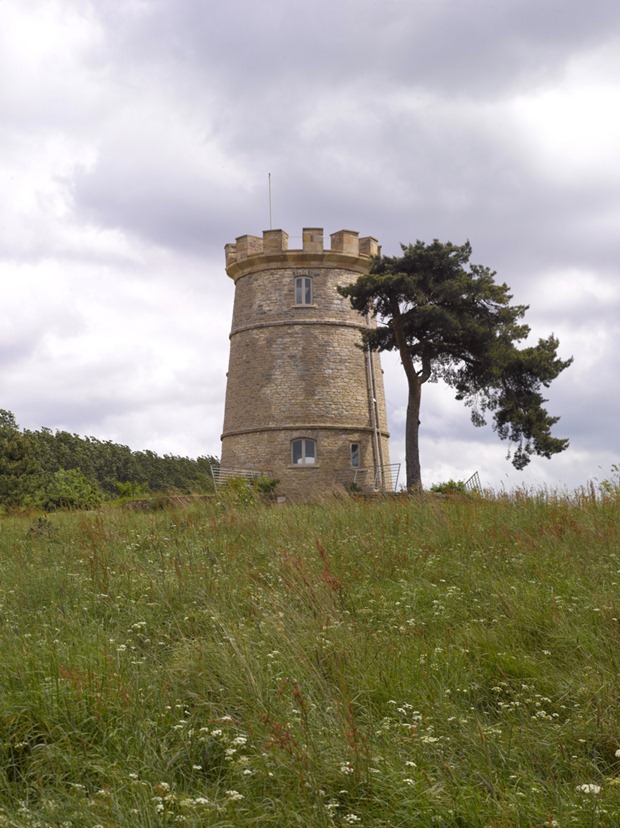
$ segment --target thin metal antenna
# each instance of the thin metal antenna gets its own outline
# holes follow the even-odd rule
[[[271,179],[271,174],[269,171],[268,176],[269,198],[269,213],[270,231],[272,228],[272,202]]]

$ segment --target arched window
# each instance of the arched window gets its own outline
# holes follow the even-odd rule
[[[311,305],[313,301],[312,278],[307,276],[295,278],[295,305]]]
[[[312,465],[316,464],[316,441],[308,438],[295,439],[291,443],[291,456],[293,465]]]

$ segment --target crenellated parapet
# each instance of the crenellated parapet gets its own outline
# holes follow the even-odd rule
[[[234,278],[239,275],[240,267],[235,267],[248,260],[257,257],[277,257],[285,255],[291,260],[304,260],[300,257],[328,257],[332,262],[334,256],[361,259],[366,259],[379,255],[381,249],[376,238],[369,236],[360,238],[357,231],[341,230],[330,235],[330,247],[325,249],[323,228],[304,228],[302,232],[302,248],[289,248],[289,236],[286,231],[279,229],[264,230],[262,237],[251,235],[237,237],[236,242],[225,245],[226,268],[230,276]],[[362,263],[364,270],[368,263]]]

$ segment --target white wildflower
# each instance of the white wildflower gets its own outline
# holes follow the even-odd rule
[[[601,786],[593,783],[588,783],[577,786],[576,790],[583,793],[590,794],[595,794],[595,795],[599,794],[601,790]]]
[[[227,790],[226,793],[230,800],[233,801],[238,801],[244,799],[244,797],[242,794],[235,790]]]

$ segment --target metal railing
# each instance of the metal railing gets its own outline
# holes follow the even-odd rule
[[[400,463],[396,463],[375,468],[375,475],[374,479],[375,489],[383,491],[395,492],[397,488],[401,465]]]
[[[257,478],[266,477],[274,477],[270,471],[249,469],[237,469],[223,468],[219,466],[210,466],[211,472],[216,490],[221,485],[225,485],[229,480],[238,479],[246,480],[251,483]]]
[[[464,482],[464,484],[466,491],[474,491],[482,494],[482,489],[478,472],[476,471],[471,475],[469,479]]]
[[[396,491],[400,469],[400,464],[391,464],[370,469],[361,469],[349,468],[336,470],[334,474],[334,484],[339,484],[352,489],[392,492]]]
[[[334,471],[334,483],[348,487],[366,490],[391,492],[396,491],[399,477],[401,464],[397,463],[376,467],[372,469],[357,469],[351,468]],[[269,470],[241,469],[225,468],[211,465],[210,468],[216,490],[221,486],[225,485],[227,481],[235,479],[242,479],[252,483],[255,479],[263,477],[273,478],[273,472]]]
[[[345,468],[334,471],[334,484],[343,486],[354,489],[358,487],[362,489],[369,487],[367,481],[369,473],[368,469]]]

